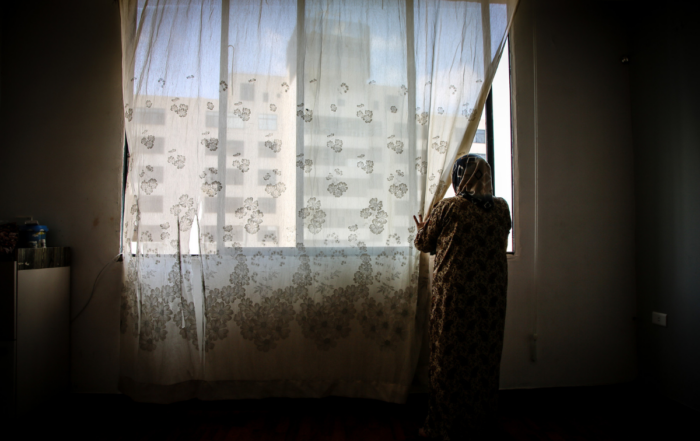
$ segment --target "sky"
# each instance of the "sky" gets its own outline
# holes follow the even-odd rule
[[[138,20],[143,23],[136,59],[134,87],[138,95],[164,95],[176,97],[202,97],[215,100],[219,97],[221,30],[221,4],[217,2],[181,2],[161,9],[158,15],[154,6],[139,9]],[[472,89],[469,83],[483,81],[483,64],[481,22],[481,4],[474,2],[416,2],[414,10],[415,55],[418,95],[429,84],[432,94],[449,93],[452,84],[461,89]],[[287,76],[295,60],[287,59],[295,55],[297,10],[295,2],[284,0],[269,0],[265,2],[230,2],[227,70],[255,75]],[[371,6],[354,7],[336,4],[328,6],[323,1],[324,9],[310,0],[306,2],[306,33],[323,28],[325,32],[337,33],[341,27],[345,30],[344,37],[350,40],[356,38],[358,26],[338,26],[342,24],[362,23],[358,29],[367,31],[364,38],[369,38],[369,62],[371,79],[378,84],[393,85],[406,79],[406,20],[403,0],[368,2]],[[501,35],[506,25],[505,5],[491,5],[491,36]],[[500,41],[491,45],[494,52]]]

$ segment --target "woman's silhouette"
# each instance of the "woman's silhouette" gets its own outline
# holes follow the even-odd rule
[[[459,158],[454,164],[452,178],[456,196],[444,199],[435,206],[427,220],[415,219],[418,229],[414,245],[421,251],[435,254],[430,321],[430,376],[429,410],[421,435],[444,440],[463,440],[488,427],[488,421],[492,422],[497,410],[497,397],[506,308],[507,278],[506,250],[511,221],[508,205],[502,198],[493,197],[490,165],[479,156],[471,154]]]

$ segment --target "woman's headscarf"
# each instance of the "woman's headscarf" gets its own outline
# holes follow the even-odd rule
[[[481,156],[474,154],[469,154],[461,157],[456,160],[453,167],[452,178],[453,187],[456,195],[468,199],[476,205],[488,211],[493,207],[493,195],[491,173],[490,165]]]

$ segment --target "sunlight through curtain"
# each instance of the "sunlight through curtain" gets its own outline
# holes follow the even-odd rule
[[[123,229],[125,266],[121,314],[121,391],[140,401],[169,402],[192,398],[211,399],[343,396],[404,402],[415,376],[427,319],[428,295],[427,259],[414,248],[413,214],[426,213],[446,190],[454,157],[469,150],[517,1],[335,1],[121,0],[125,131],[130,152]]]

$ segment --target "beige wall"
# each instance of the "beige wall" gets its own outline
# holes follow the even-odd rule
[[[697,2],[677,4],[669,2],[663,6],[641,10],[635,20],[633,56],[631,60],[631,75],[637,199],[637,278],[639,311],[638,332],[640,376],[648,386],[692,408],[700,410],[700,355],[698,339],[700,334],[700,279],[698,251],[700,244],[700,134],[699,82],[700,61],[696,55],[700,42],[696,21],[700,8]],[[662,327],[651,324],[652,310],[668,314],[668,327]]]
[[[1,115],[3,139],[0,166],[0,219],[13,221],[15,215],[31,214],[49,227],[48,246],[70,246],[74,254],[71,271],[71,310],[75,315],[87,300],[95,278],[104,265],[119,252],[119,228],[121,209],[122,137],[121,56],[118,4],[110,0],[83,0],[67,2],[46,1],[18,2],[14,5],[3,4],[2,91]],[[72,390],[82,392],[117,392],[119,324],[119,263],[103,275],[91,305],[72,327]]]
[[[502,377],[503,388],[587,385],[622,381],[634,378],[634,296],[633,177],[626,67],[618,60],[627,47],[613,17],[596,8],[596,4],[575,10],[522,0],[513,33],[514,70],[516,91],[516,256],[510,260],[510,288]],[[49,245],[73,246],[72,291],[74,314],[85,303],[99,270],[118,252],[119,232],[122,138],[119,11],[111,0],[81,0],[67,4],[45,1],[10,8],[3,17],[2,84],[2,128],[5,135],[0,166],[0,219],[10,220],[15,214],[32,214],[49,226]],[[73,326],[73,391],[115,393],[118,371],[119,309],[118,286],[119,264],[114,264],[98,285],[92,304]],[[530,337],[538,311],[538,362],[530,362]],[[533,31],[537,42],[536,65],[533,58]],[[535,151],[535,127],[540,138]],[[537,66],[537,83],[532,77]]]
[[[608,2],[578,3],[547,1],[521,0],[512,32],[513,71],[515,87],[516,147],[516,256],[509,261],[509,291],[505,346],[503,355],[501,387],[508,388],[592,385],[626,381],[635,378],[634,327],[635,304],[634,297],[634,208],[633,167],[627,66],[619,61],[627,49],[626,34],[617,15],[621,5]],[[536,363],[530,360],[530,340],[535,329],[538,335]]]

